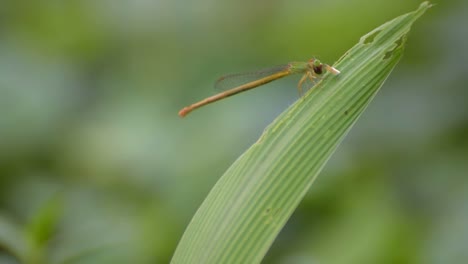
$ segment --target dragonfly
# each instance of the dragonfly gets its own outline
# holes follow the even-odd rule
[[[250,90],[281,78],[294,74],[303,74],[298,84],[298,91],[302,96],[302,87],[305,82],[308,81],[314,82],[317,78],[321,76],[326,72],[336,75],[340,74],[339,70],[329,65],[323,63],[314,57],[306,62],[291,62],[287,64],[261,70],[252,72],[227,75],[220,78],[216,81],[215,86],[216,89],[225,90],[219,93],[192,104],[181,109],[178,114],[180,117],[184,117],[194,110],[204,106],[239,93]]]

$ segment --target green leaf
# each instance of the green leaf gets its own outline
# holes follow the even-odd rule
[[[45,258],[46,259],[48,242],[53,236],[56,230],[58,222],[62,214],[63,206],[62,197],[62,193],[57,193],[43,203],[25,228],[25,232],[29,242],[29,249],[27,253],[27,263],[46,263]]]
[[[278,117],[265,131],[261,138],[237,160],[218,181],[193,218],[182,238],[172,259],[172,263],[259,263],[286,222],[310,187],[316,177],[339,144],[380,88],[401,57],[406,40],[406,36],[414,22],[432,5],[424,1],[416,11],[408,13],[386,23],[367,34],[333,66],[342,72],[337,76],[327,75],[307,94]]]

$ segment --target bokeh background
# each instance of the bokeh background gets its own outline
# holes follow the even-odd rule
[[[417,8],[420,0],[334,0],[172,1],[168,0],[32,1],[2,1],[0,8],[0,263],[168,263],[185,228],[212,186],[233,161],[251,145],[274,118],[297,99],[296,78],[287,78],[196,111],[183,120],[176,115],[180,108],[215,93],[213,83],[220,76],[227,73],[247,71],[294,61],[304,61],[314,56],[331,65],[364,34],[388,20]],[[348,263],[466,263],[468,259],[468,43],[468,2],[464,0],[441,1],[415,24],[410,34],[405,55],[370,106],[341,145],[273,245],[263,263]]]

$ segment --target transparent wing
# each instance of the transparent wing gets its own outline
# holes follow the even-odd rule
[[[285,71],[290,69],[291,65],[290,64],[286,64],[260,70],[251,72],[239,73],[235,74],[231,74],[220,77],[215,83],[215,89],[222,91],[228,90],[241,85],[263,78],[279,72]]]

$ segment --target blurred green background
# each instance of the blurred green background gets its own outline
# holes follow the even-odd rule
[[[248,71],[293,61],[304,61],[314,56],[331,65],[364,34],[388,20],[417,8],[421,1],[330,0],[180,1],[158,0],[85,0],[81,1],[2,1],[0,12],[0,263],[168,263],[185,228],[208,192],[231,163],[253,143],[272,120],[297,99],[297,78],[287,78],[196,111],[183,120],[176,115],[181,107],[213,94],[213,81],[225,73]],[[441,1],[417,22],[410,34],[405,55],[378,95],[339,148],[273,245],[263,263],[464,263],[468,261],[468,44],[468,2],[464,0]]]

